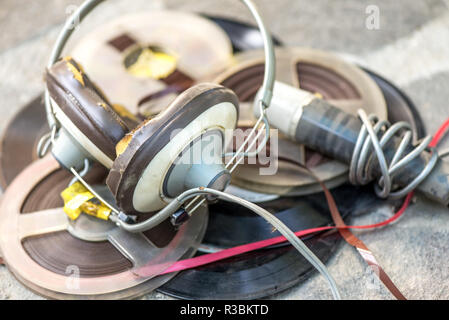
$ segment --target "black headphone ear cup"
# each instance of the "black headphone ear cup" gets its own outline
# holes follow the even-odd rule
[[[85,74],[82,68],[71,58],[64,58],[47,70],[46,81],[55,114],[62,127],[84,147],[92,157],[110,168],[115,157],[115,146],[124,136],[131,129],[137,124],[137,120],[122,107],[113,107],[102,93]],[[123,114],[127,118],[122,118],[119,113]]]
[[[125,213],[151,213],[161,209],[169,202],[168,197],[163,195],[163,187],[165,179],[173,163],[195,139],[210,131],[219,132],[220,138],[224,140],[226,130],[232,130],[236,128],[238,117],[238,98],[232,91],[222,86],[207,83],[197,85],[182,92],[169,107],[155,118],[146,121],[130,133],[118,144],[117,157],[111,169],[106,182],[116,199],[117,204]]]

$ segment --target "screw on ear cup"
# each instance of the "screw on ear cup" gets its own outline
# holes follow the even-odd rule
[[[180,153],[201,135],[211,130],[218,130],[223,132],[228,129],[234,129],[238,119],[238,99],[232,91],[222,86],[214,84],[199,84],[185,91],[163,112],[155,118],[146,121],[126,136],[118,145],[118,155],[111,169],[106,182],[116,199],[117,203],[125,213],[151,213],[161,209],[172,200],[163,195],[163,183],[168,171]]]
[[[131,116],[122,108],[117,110],[126,116],[126,120],[122,118],[101,92],[89,79],[84,73],[81,67],[71,58],[64,58],[51,67],[46,74],[46,81],[55,114],[61,124],[93,157],[109,168],[115,158],[115,146],[124,136],[131,129],[137,125],[137,119],[133,120]]]

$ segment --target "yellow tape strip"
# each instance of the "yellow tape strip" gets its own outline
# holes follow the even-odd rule
[[[76,182],[70,186],[61,193],[61,197],[63,198],[65,204],[63,209],[70,219],[74,220],[78,219],[82,212],[103,220],[108,220],[111,210],[106,206],[95,198],[95,196],[83,186],[80,182]]]

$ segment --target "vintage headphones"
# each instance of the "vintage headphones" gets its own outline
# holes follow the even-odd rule
[[[107,184],[115,197],[117,204],[124,212],[134,214],[154,212],[163,208],[174,198],[187,189],[203,186],[222,191],[230,182],[230,174],[221,160],[222,154],[215,153],[203,163],[192,165],[177,164],[172,163],[184,154],[194,153],[190,148],[195,148],[195,142],[202,137],[211,136],[218,142],[217,148],[222,150],[225,143],[225,131],[236,127],[238,116],[238,99],[232,91],[223,87],[208,83],[196,85],[182,93],[169,107],[155,118],[139,122],[131,113],[116,109],[88,77],[80,66],[71,58],[58,59],[73,30],[72,22],[68,21],[57,42],[52,54],[46,76],[47,89],[46,96],[46,108],[49,125],[54,130],[53,139],[52,154],[65,169],[82,170],[86,159],[100,163],[110,170],[107,180]],[[274,56],[271,40],[255,7],[250,1],[242,1],[248,7],[258,23],[264,37],[267,64],[266,79],[264,86],[265,93],[261,103],[264,107],[270,104],[274,75]],[[102,1],[95,0],[85,2],[75,15],[83,18]]]
[[[124,110],[117,110],[107,99],[72,58],[60,58],[63,49],[74,30],[72,26],[75,21],[82,21],[86,15],[104,0],[87,0],[67,22],[59,36],[50,59],[46,76],[47,89],[45,99],[47,118],[51,131],[38,147],[38,153],[43,154],[51,147],[51,151],[62,167],[71,171],[79,181],[112,210],[110,219],[123,229],[133,233],[149,230],[179,211],[186,215],[186,210],[181,208],[185,202],[203,195],[215,196],[245,206],[263,217],[285,236],[300,253],[328,279],[335,299],[340,297],[334,281],[318,258],[278,219],[255,204],[223,192],[229,183],[231,174],[234,168],[232,162],[248,153],[249,148],[245,150],[245,145],[251,145],[250,137],[261,125],[265,130],[265,144],[269,136],[269,126],[265,111],[270,105],[273,93],[275,74],[275,56],[272,40],[252,0],[242,0],[256,20],[264,41],[265,65],[264,81],[256,102],[259,107],[260,116],[247,140],[232,156],[227,166],[223,162],[223,152],[226,141],[225,131],[235,129],[239,112],[238,99],[232,91],[222,86],[209,83],[198,84],[181,93],[167,108],[154,118],[141,121]],[[91,162],[98,162],[109,170],[106,182],[116,202],[116,207],[103,200],[83,178],[83,174],[88,171]],[[205,138],[212,138],[214,150],[221,151],[209,153],[200,163],[191,163],[189,157],[194,153],[203,151],[200,141]],[[148,220],[134,224],[129,215],[152,215]]]

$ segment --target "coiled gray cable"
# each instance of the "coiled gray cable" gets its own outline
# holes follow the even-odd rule
[[[349,179],[352,184],[357,185],[364,185],[372,181],[371,172],[371,168],[373,157],[377,156],[377,162],[381,170],[382,175],[375,187],[375,191],[378,196],[382,198],[401,198],[405,196],[419,185],[428,175],[432,170],[437,162],[439,156],[434,152],[425,167],[415,179],[406,186],[400,190],[392,191],[394,175],[402,168],[408,164],[421,154],[428,146],[432,140],[432,136],[425,137],[417,147],[411,152],[404,156],[404,151],[411,141],[412,135],[410,124],[403,122],[399,122],[392,125],[387,121],[383,120],[381,121],[374,115],[367,116],[365,112],[360,109],[358,114],[363,124],[355,146],[350,165]],[[382,148],[401,130],[405,132],[399,145],[390,163],[387,162]],[[378,137],[379,132],[383,127],[388,128],[382,135],[380,141]]]

